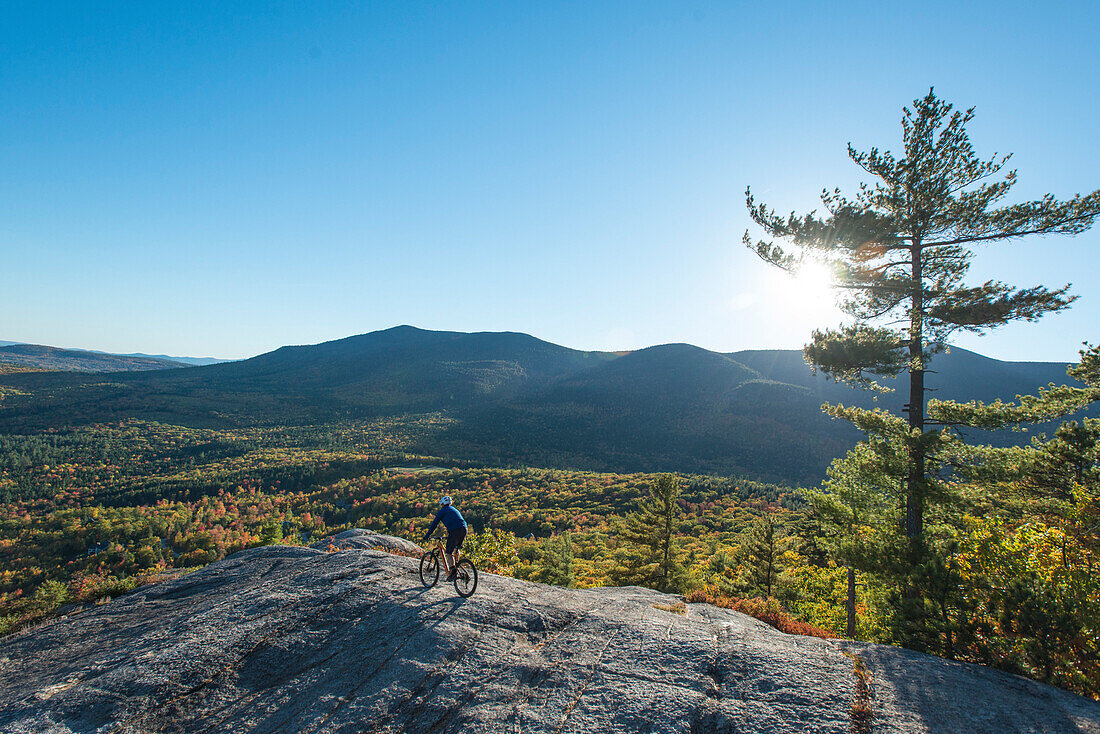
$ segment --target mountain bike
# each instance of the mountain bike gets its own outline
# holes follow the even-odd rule
[[[420,578],[425,587],[431,588],[438,582],[441,567],[445,568],[443,536],[437,535],[430,538],[436,541],[436,547],[422,555],[420,561],[419,570]],[[454,582],[455,591],[462,597],[466,598],[470,597],[476,589],[478,581],[477,569],[467,557],[462,557],[457,561]]]

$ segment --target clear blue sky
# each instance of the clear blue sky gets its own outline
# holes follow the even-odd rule
[[[1100,188],[1099,4],[1092,2],[856,3],[530,2],[203,2],[137,3],[8,2],[0,12],[0,339],[119,351],[242,357],[290,343],[312,343],[406,323],[435,329],[524,331],[575,348],[623,349],[679,340],[718,350],[801,346],[812,328],[835,318],[743,249],[745,186],[781,210],[814,208],[820,189],[859,181],[844,146],[900,148],[900,109],[933,85],[943,98],[978,110],[969,131],[979,153],[1015,152],[1019,199]],[[974,279],[996,277],[1018,285],[1073,283],[1081,299],[1070,313],[958,343],[1002,359],[1072,359],[1081,341],[1100,337],[1100,230],[1075,238],[1041,239],[983,250],[973,269]]]

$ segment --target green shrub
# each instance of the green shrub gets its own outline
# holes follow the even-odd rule
[[[470,531],[462,549],[463,555],[470,558],[481,571],[511,576],[513,567],[519,562],[517,550],[517,540],[514,534],[494,528],[488,528],[480,533]]]
[[[33,600],[35,607],[45,612],[49,612],[61,606],[68,598],[68,588],[65,583],[55,580],[48,580],[41,585],[34,593]]]
[[[18,615],[4,615],[0,617],[0,636],[7,635],[19,629],[21,621],[21,617]]]

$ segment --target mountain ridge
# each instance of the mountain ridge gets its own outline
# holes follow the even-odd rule
[[[109,357],[122,358],[134,358],[166,361],[176,363],[180,366],[203,366],[233,361],[214,357],[200,357],[174,356],[162,354],[151,354],[139,352],[129,353],[119,353],[93,349],[83,349],[67,347],[58,347],[50,345],[40,345],[24,342],[0,340],[0,348],[11,346],[30,346],[53,350],[83,354],[105,355]],[[63,365],[57,368],[66,369],[76,369]]]
[[[899,410],[906,397],[900,392],[877,396],[835,383],[810,369],[796,350],[751,350],[722,354],[686,344],[658,345],[622,354],[573,350],[518,332],[440,332],[402,326],[313,345],[286,346],[249,359],[202,367],[112,374],[110,378],[42,373],[4,375],[0,383],[16,389],[1,405],[11,430],[31,430],[78,421],[107,421],[138,418],[200,426],[299,425],[429,414],[446,414],[449,425],[418,438],[409,448],[416,453],[503,465],[523,464],[612,471],[675,471],[734,474],[771,481],[817,482],[829,462],[849,448],[860,436],[849,424],[827,418],[819,408],[824,401]],[[992,359],[955,347],[934,359],[928,381],[936,397],[965,400],[1011,399],[1052,382],[1067,383],[1064,363],[1012,363]],[[995,440],[1019,440],[1027,435],[1016,434]]]
[[[182,362],[143,355],[118,355],[92,351],[65,349],[43,345],[25,344],[12,344],[0,347],[0,364],[4,364],[35,369],[93,372],[142,371],[180,368],[188,366]]]

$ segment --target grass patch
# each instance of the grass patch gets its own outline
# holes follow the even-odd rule
[[[653,604],[653,608],[681,615],[685,615],[687,610],[686,604],[682,602],[670,605],[661,604],[657,603]]]

